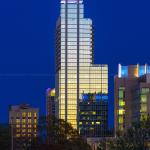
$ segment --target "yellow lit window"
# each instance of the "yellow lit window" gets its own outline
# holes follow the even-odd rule
[[[26,130],[24,129],[22,129],[22,132],[26,132]]]
[[[125,109],[119,109],[118,111],[119,115],[123,115],[125,111],[123,110]]]
[[[140,117],[141,122],[142,121],[147,119],[147,114],[142,114]]]
[[[32,117],[32,113],[30,111],[28,114],[28,117]]]
[[[34,119],[34,123],[37,123],[37,121],[38,120]]]
[[[34,117],[37,117],[37,113],[34,113]]]
[[[20,123],[20,119],[16,119],[16,122],[17,124]]]
[[[96,124],[100,124],[100,122],[96,122]]]
[[[26,125],[24,124],[21,126],[24,128],[26,128]]]
[[[119,124],[122,124],[123,122],[123,117],[119,117]]]
[[[119,125],[119,130],[122,131],[123,129],[123,125]]]
[[[92,112],[93,115],[96,115],[96,112]]]
[[[125,106],[125,102],[123,101],[119,101],[119,106]]]
[[[92,122],[92,125],[94,125],[94,122]]]
[[[17,129],[16,132],[20,132],[20,129]]]
[[[141,95],[141,101],[142,103],[146,103],[147,101],[147,95]]]
[[[29,124],[28,127],[29,128],[33,127]]]
[[[55,95],[55,89],[53,89],[52,91],[51,89],[50,96],[54,97]]]
[[[145,113],[147,112],[147,105],[146,104],[142,104],[141,107],[141,108],[140,112]]]
[[[79,122],[79,125],[82,125],[82,122]]]
[[[20,128],[20,125],[16,125],[16,128]]]
[[[20,137],[20,134],[16,134],[16,137]]]
[[[26,123],[26,120],[24,119],[22,119],[22,123]]]
[[[31,129],[28,129],[28,132],[31,132]]]
[[[28,123],[31,123],[31,119],[28,119]]]
[[[24,111],[22,114],[22,117],[26,117],[26,113]]]
[[[34,128],[37,128],[37,125],[34,125]]]

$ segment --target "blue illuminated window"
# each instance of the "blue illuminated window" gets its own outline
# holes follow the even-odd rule
[[[150,73],[150,66],[148,66],[147,69],[147,73]]]
[[[139,66],[139,76],[141,76],[145,74],[145,66]]]
[[[123,77],[128,77],[128,66],[122,66],[121,75]]]

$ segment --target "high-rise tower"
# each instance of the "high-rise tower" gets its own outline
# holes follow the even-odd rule
[[[101,93],[108,94],[108,65],[94,65],[93,58],[93,33],[92,20],[84,17],[84,7],[83,0],[61,0],[61,7],[60,16],[57,22],[56,33],[56,93],[57,109],[57,113],[58,117],[72,124],[74,128],[78,128],[78,114],[79,102],[82,98],[82,93]]]

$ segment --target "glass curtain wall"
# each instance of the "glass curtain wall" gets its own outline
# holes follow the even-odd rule
[[[92,20],[84,17],[84,3],[80,0],[61,0],[61,9],[60,16],[57,22],[56,33],[56,92],[57,110],[57,114],[59,118],[63,119],[72,124],[74,128],[78,127],[78,105],[83,93],[103,93],[108,94],[108,65],[94,65],[93,58],[93,33]]]

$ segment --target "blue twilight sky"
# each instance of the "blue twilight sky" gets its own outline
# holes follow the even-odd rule
[[[41,109],[41,114],[45,114],[45,90],[49,87],[54,87],[54,73],[55,29],[55,23],[59,13],[59,4],[60,0],[1,0],[0,3],[0,121],[6,122],[8,119],[8,104],[30,103],[32,105]],[[85,6],[85,16],[93,19],[95,42],[95,63],[99,64],[104,63],[109,64],[110,90],[110,114],[112,114],[113,106],[113,76],[117,71],[117,63],[128,64],[135,64],[137,63],[144,64],[145,62],[150,64],[150,8],[149,10],[150,0],[84,0]],[[113,118],[114,117],[110,117],[111,123]]]

